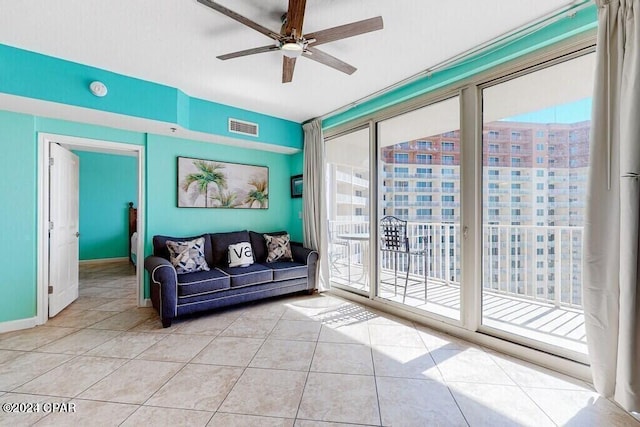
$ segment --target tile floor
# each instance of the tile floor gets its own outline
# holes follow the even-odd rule
[[[68,425],[274,426],[517,426],[569,425],[574,426],[640,426],[632,417],[607,400],[598,397],[587,384],[367,308],[330,295],[290,296],[175,321],[171,328],[162,329],[156,313],[150,308],[136,308],[133,269],[124,263],[81,268],[80,298],[45,326],[0,335],[0,403],[75,403],[76,413],[0,413],[0,425]]]

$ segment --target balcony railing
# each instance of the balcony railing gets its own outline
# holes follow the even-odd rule
[[[482,285],[485,292],[511,296],[564,307],[581,308],[582,301],[581,284],[583,227],[511,225],[483,225]],[[405,271],[409,256],[413,256],[409,275],[422,277],[426,282],[460,286],[461,236],[459,223],[409,221],[407,226],[410,248],[422,252],[427,256],[399,254],[398,269]],[[370,233],[369,222],[350,222],[330,221],[331,237],[343,234]],[[366,253],[365,248],[366,242],[352,241],[354,257],[349,261],[364,267],[362,254]],[[391,270],[395,267],[392,254],[380,253],[379,263],[382,270]]]

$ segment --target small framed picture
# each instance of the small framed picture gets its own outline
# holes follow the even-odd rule
[[[303,175],[297,175],[291,177],[291,197],[294,198],[298,198],[302,197],[303,191]]]

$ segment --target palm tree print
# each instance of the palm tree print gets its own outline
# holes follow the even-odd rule
[[[197,185],[199,193],[205,195],[205,207],[208,207],[208,190],[210,184],[215,184],[218,189],[218,193],[221,193],[223,189],[227,188],[226,176],[221,170],[226,166],[215,162],[209,162],[202,160],[194,160],[193,164],[198,170],[198,172],[189,174],[185,176],[182,186],[184,191],[187,191],[193,184]]]
[[[235,208],[239,204],[237,200],[237,194],[232,192],[218,191],[215,195],[211,197],[212,200],[216,200],[220,203],[220,207],[231,208]]]
[[[255,203],[261,208],[265,208],[268,203],[268,188],[267,180],[263,178],[259,179],[257,178],[253,178],[247,182],[251,186],[255,189],[250,190],[246,199],[245,198],[245,203],[247,203],[250,209]]]

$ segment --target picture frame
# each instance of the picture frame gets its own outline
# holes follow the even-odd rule
[[[301,173],[300,175],[296,175],[291,177],[291,198],[301,198],[303,194],[303,176]]]
[[[269,167],[185,157],[177,157],[177,206],[181,208],[226,208],[249,209],[269,209]]]

